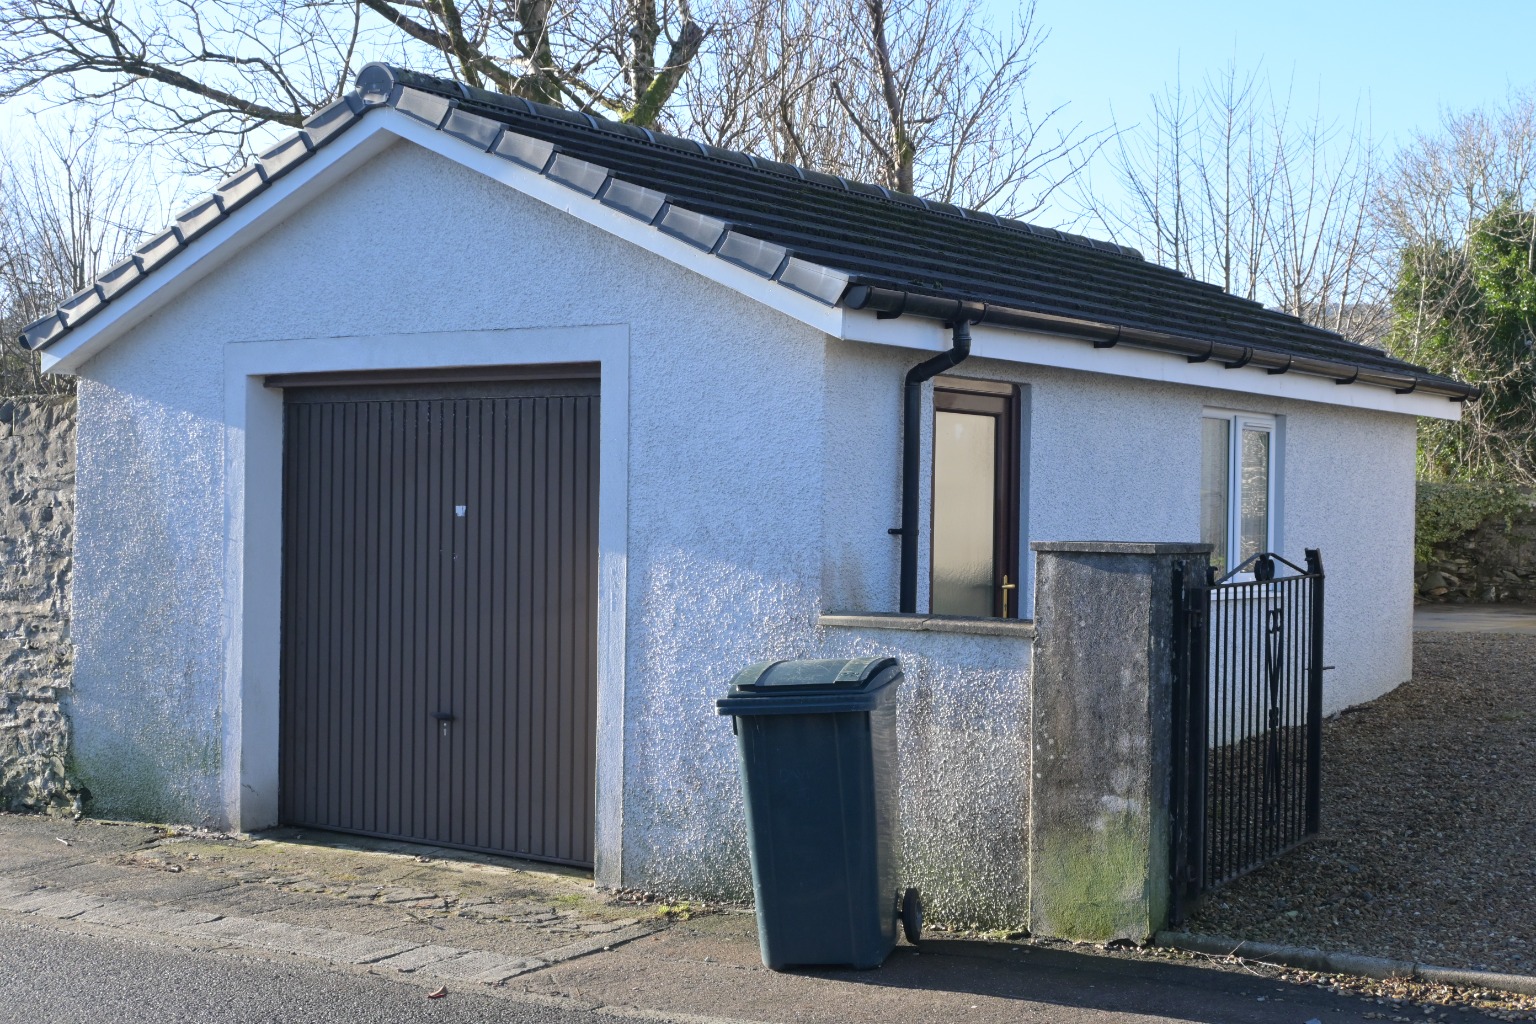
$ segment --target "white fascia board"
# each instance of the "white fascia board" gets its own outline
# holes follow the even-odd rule
[[[1294,372],[1270,374],[1260,367],[1228,369],[1218,362],[1191,363],[1181,356],[1136,348],[1124,343],[1108,348],[1094,348],[1091,341],[1033,331],[979,325],[972,327],[972,356],[1012,362],[1224,390],[1256,395],[1455,421],[1462,417],[1462,403],[1426,393],[1401,395],[1389,389],[1367,384],[1338,385],[1331,379]],[[845,340],[941,352],[950,347],[950,332],[939,322],[910,317],[882,319],[862,311],[849,311],[845,320]]]
[[[365,112],[360,122],[324,146],[267,189],[180,252],[90,320],[41,352],[45,372],[74,373],[85,361],[278,224],[398,140],[408,141],[504,184],[828,334],[841,337],[845,309],[827,305],[702,250],[514,162],[485,152],[388,107]]]

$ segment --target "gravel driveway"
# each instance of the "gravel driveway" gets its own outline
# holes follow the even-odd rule
[[[1184,927],[1191,931],[1447,965],[1536,975],[1536,635],[1416,633],[1414,679],[1389,695],[1330,719],[1324,726],[1323,833],[1292,854],[1212,893]]]

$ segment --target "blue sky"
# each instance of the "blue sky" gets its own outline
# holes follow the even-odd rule
[[[1241,70],[1263,69],[1277,88],[1292,86],[1294,108],[1310,112],[1316,103],[1326,118],[1348,123],[1358,114],[1369,119],[1373,136],[1389,145],[1408,141],[1416,131],[1433,131],[1444,107],[1459,110],[1500,102],[1512,88],[1536,87],[1536,62],[1529,53],[1536,36],[1536,0],[1287,0],[1286,4],[1184,0],[1171,4],[1145,0],[1038,0],[1037,25],[1049,32],[1031,80],[1030,102],[1038,112],[1063,104],[1062,124],[1082,123],[1085,130],[1132,126],[1148,114],[1151,96],[1179,75],[1191,86],[1235,60]],[[982,0],[983,10],[1002,23],[1015,18],[1018,0]],[[26,121],[14,103],[0,108],[0,138]],[[1067,213],[1048,208],[1030,218],[1043,223],[1063,222]],[[1101,160],[1093,181],[1101,189],[1113,186]]]
[[[1033,101],[1043,106],[1070,103],[1063,115],[1090,128],[1106,126],[1114,115],[1124,127],[1136,121],[1149,109],[1149,96],[1180,73],[1186,83],[1195,83],[1235,58],[1240,68],[1263,67],[1277,85],[1294,82],[1296,99],[1309,107],[1320,99],[1324,115],[1349,121],[1358,107],[1369,112],[1375,136],[1386,141],[1405,141],[1436,124],[1442,107],[1463,109],[1499,101],[1513,87],[1536,85],[1536,63],[1530,51],[1536,40],[1536,4],[1529,0],[1287,0],[1283,3],[1129,0],[1038,0],[1037,25],[1050,30],[1033,79]],[[987,0],[988,9],[1001,21],[1013,17],[1017,5],[1006,0]]]

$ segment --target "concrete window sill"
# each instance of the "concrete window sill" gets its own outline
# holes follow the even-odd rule
[[[884,613],[876,614],[829,613],[818,616],[818,625],[829,628],[902,630],[1032,638],[1035,633],[1033,620],[1022,620]]]

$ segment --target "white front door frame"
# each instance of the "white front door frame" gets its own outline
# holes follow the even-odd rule
[[[265,387],[265,377],[272,374],[523,365],[582,362],[600,364],[598,559],[595,875],[599,883],[618,886],[622,881],[626,582],[628,521],[629,329],[624,323],[590,326],[469,331],[385,336],[312,338],[226,344],[224,351],[225,462],[224,467],[225,578],[223,621],[225,656],[222,786],[226,817],[232,827],[248,831],[278,823],[279,693],[281,591],[283,392]]]

